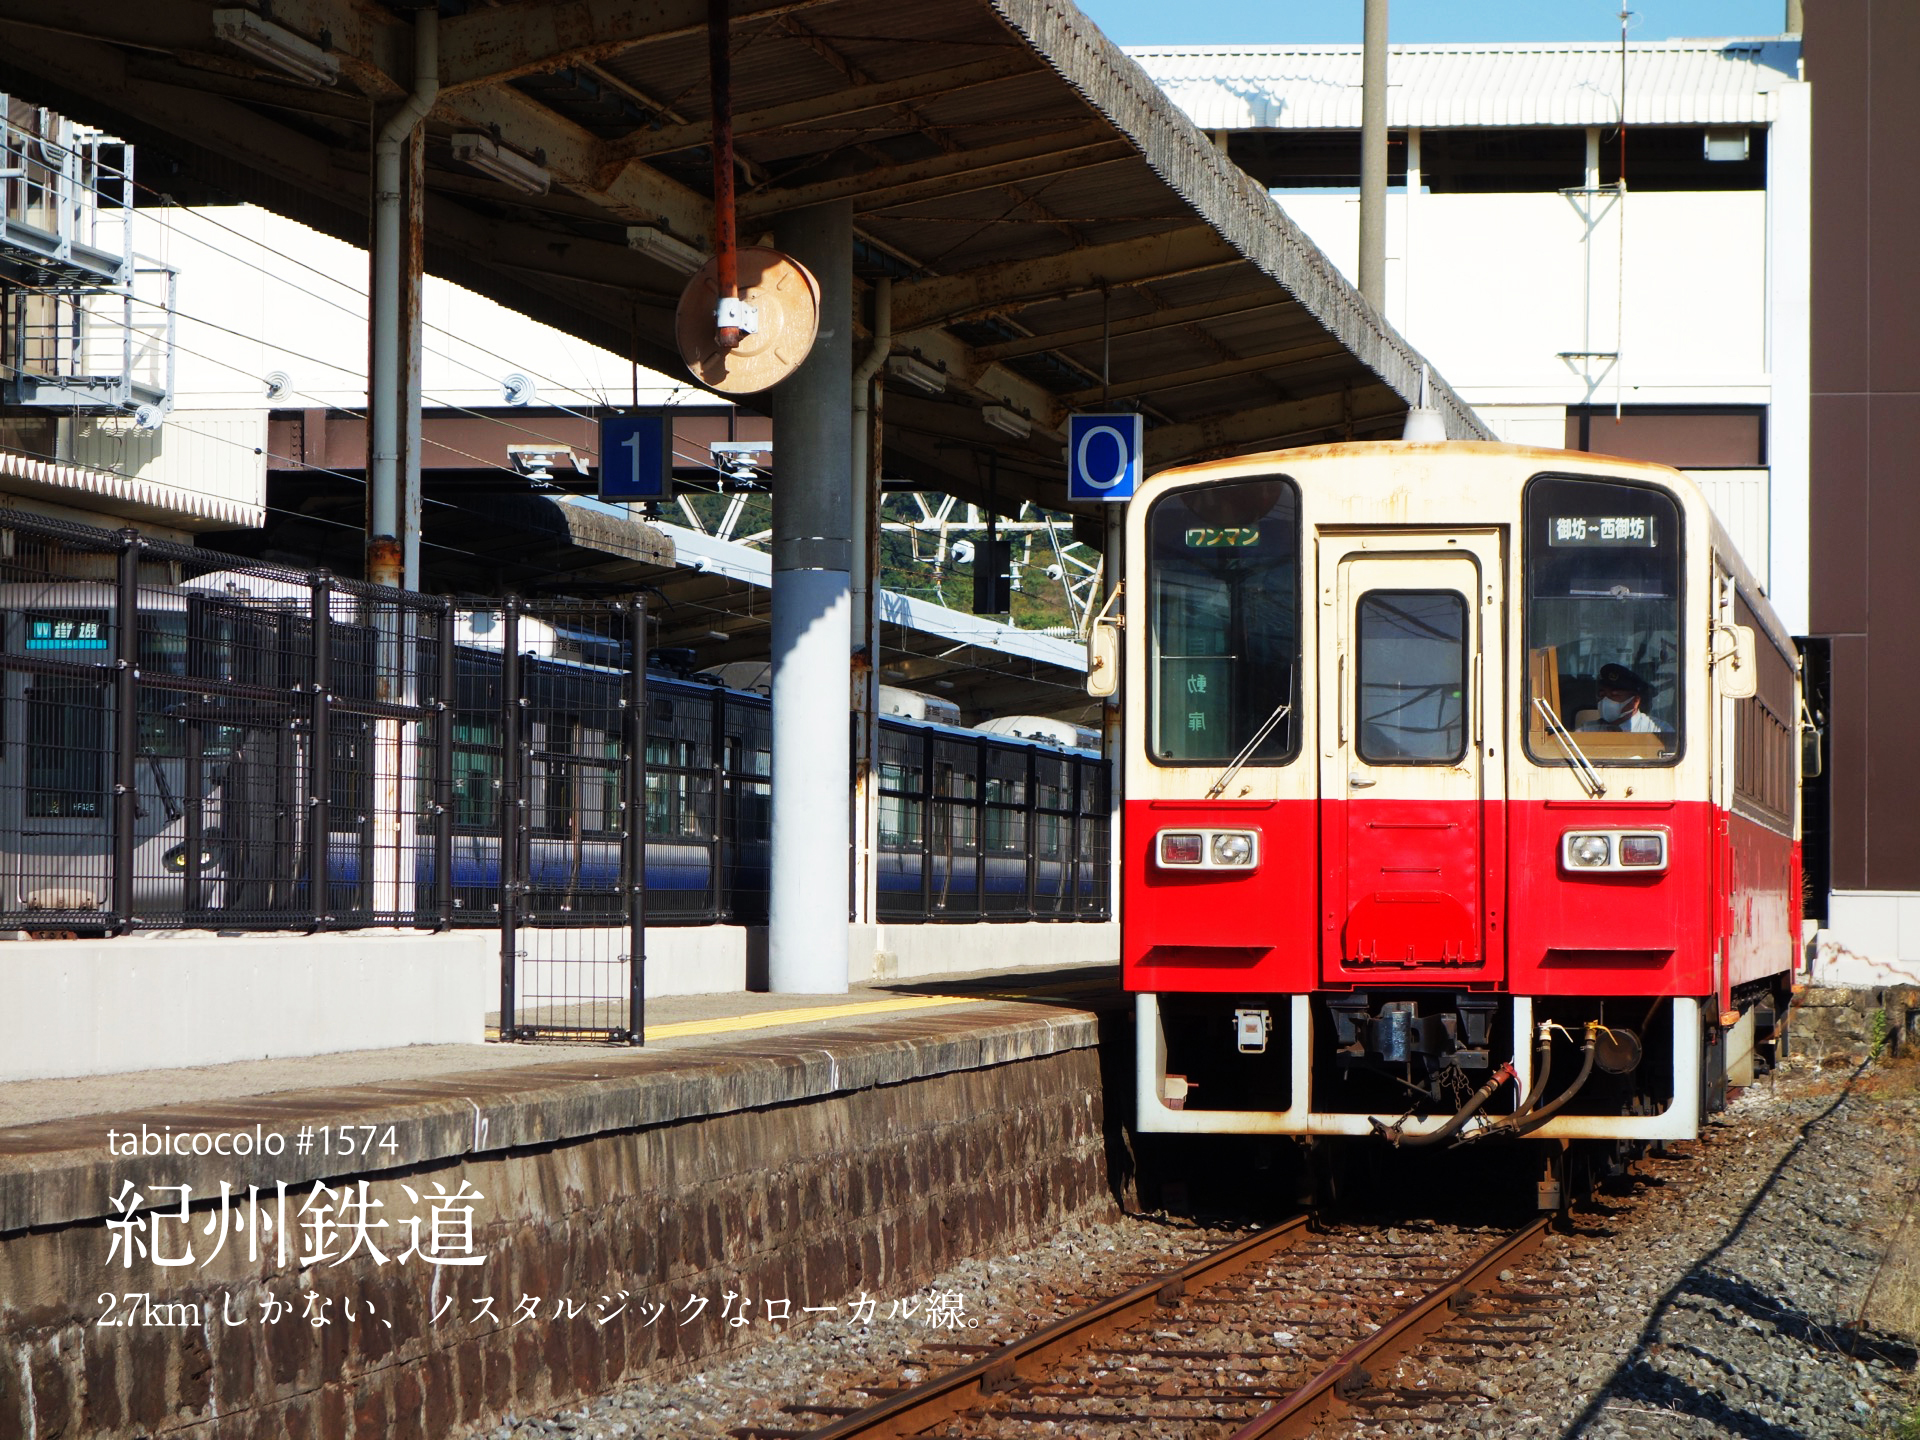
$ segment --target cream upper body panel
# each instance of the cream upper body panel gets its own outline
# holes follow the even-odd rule
[[[1228,765],[1155,763],[1148,751],[1151,634],[1146,567],[1149,519],[1157,502],[1178,490],[1259,478],[1284,477],[1298,489],[1300,543],[1299,690],[1293,709],[1297,743],[1285,762],[1248,761],[1217,798],[1256,801],[1314,798],[1321,788],[1316,758],[1331,740],[1319,732],[1332,721],[1319,695],[1339,683],[1338,664],[1315,614],[1338,590],[1329,555],[1377,552],[1459,554],[1470,533],[1491,591],[1486,653],[1500,668],[1483,686],[1485,736],[1507,774],[1506,797],[1515,800],[1585,800],[1593,797],[1574,760],[1536,731],[1530,757],[1522,496],[1535,476],[1622,481],[1671,496],[1681,518],[1681,754],[1673,763],[1595,767],[1609,800],[1666,801],[1707,797],[1712,787],[1713,691],[1708,666],[1718,599],[1714,565],[1733,577],[1767,633],[1759,639],[1793,653],[1790,641],[1693,481],[1668,467],[1593,454],[1490,443],[1451,442],[1359,442],[1271,452],[1170,469],[1153,476],[1129,505],[1124,687],[1127,744],[1126,793],[1133,799],[1202,799],[1215,787]]]

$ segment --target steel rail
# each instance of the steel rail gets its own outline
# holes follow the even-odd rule
[[[1423,1340],[1470,1309],[1474,1298],[1473,1288],[1485,1276],[1537,1247],[1549,1229],[1552,1217],[1543,1217],[1510,1237],[1338,1357],[1317,1376],[1280,1403],[1232,1433],[1230,1440],[1263,1440],[1268,1437],[1302,1437],[1312,1435],[1320,1423],[1348,1409],[1347,1401],[1373,1380],[1366,1365],[1387,1363],[1411,1351]]]
[[[1307,1233],[1308,1216],[1301,1215],[1213,1253],[1189,1265],[1059,1321],[946,1374],[930,1379],[828,1426],[806,1433],[806,1440],[846,1440],[850,1437],[906,1437],[978,1406],[1021,1383],[1032,1372],[1085,1349],[1145,1315],[1176,1305],[1185,1294],[1227,1279],[1293,1245]]]

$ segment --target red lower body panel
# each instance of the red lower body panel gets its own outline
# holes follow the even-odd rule
[[[1129,802],[1124,811],[1123,977],[1127,989],[1154,992],[1294,993],[1315,988],[1315,923],[1318,889],[1317,803],[1312,801],[1251,802]],[[1254,871],[1166,871],[1153,865],[1153,840],[1160,830],[1201,826],[1254,828],[1261,833],[1260,863]]]
[[[1123,972],[1127,989],[1153,992],[1294,993],[1325,988],[1436,986],[1495,988],[1535,996],[1700,996],[1713,990],[1715,952],[1727,947],[1726,984],[1790,969],[1798,934],[1795,847],[1790,837],[1703,803],[1603,801],[1460,804],[1453,824],[1429,801],[1399,817],[1402,848],[1362,872],[1323,857],[1321,835],[1342,833],[1347,817],[1322,815],[1319,802],[1128,802],[1124,827]],[[1668,866],[1662,873],[1569,873],[1559,861],[1563,834],[1588,829],[1662,829],[1668,836]],[[1154,866],[1154,837],[1163,829],[1224,825],[1261,831],[1260,864],[1254,871],[1171,871]],[[1461,836],[1479,836],[1480,863],[1465,876]],[[1426,879],[1417,846],[1420,833],[1432,833],[1436,850]],[[1396,824],[1393,800],[1367,800],[1368,814]]]

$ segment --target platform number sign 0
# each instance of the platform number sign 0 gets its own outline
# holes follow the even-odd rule
[[[671,498],[672,470],[670,450],[671,420],[667,415],[641,415],[605,416],[600,419],[600,465],[599,498],[605,501],[625,502]]]
[[[1132,498],[1140,482],[1143,465],[1143,420],[1138,413],[1077,414],[1070,417],[1068,454],[1069,499],[1122,502]]]

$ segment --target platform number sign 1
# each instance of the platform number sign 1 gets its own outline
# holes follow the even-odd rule
[[[599,498],[604,501],[625,502],[671,498],[672,470],[670,450],[671,418],[663,414],[603,416],[599,422]]]
[[[1112,414],[1078,414],[1070,416],[1068,456],[1070,500],[1124,502],[1133,496],[1142,478],[1144,422],[1138,413]]]

